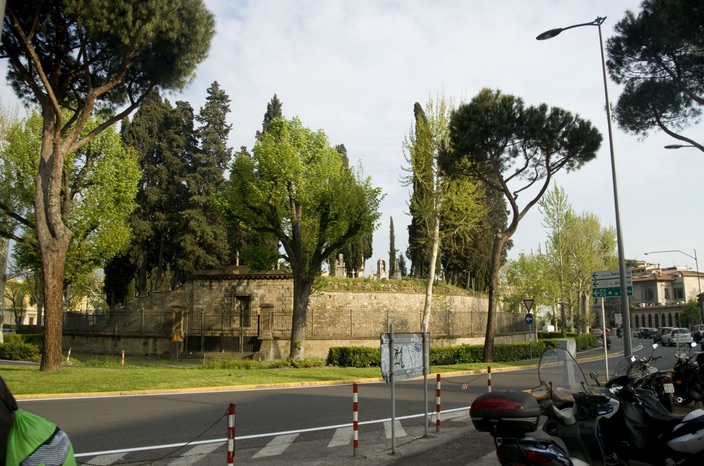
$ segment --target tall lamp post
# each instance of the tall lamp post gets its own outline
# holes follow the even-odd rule
[[[671,253],[675,252],[683,254],[695,260],[695,266],[697,275],[698,287],[698,294],[697,300],[700,307],[700,322],[704,324],[704,300],[701,295],[702,292],[701,287],[701,283],[696,249],[694,249],[694,254],[693,256],[683,251],[679,250],[669,250],[653,251],[644,253],[645,255],[661,253]]]
[[[538,40],[544,40],[552,38],[567,30],[580,27],[591,26],[595,26],[598,28],[604,91],[606,107],[607,124],[610,154],[615,215],[615,223],[617,239],[617,246],[619,267],[621,310],[623,322],[624,338],[624,357],[629,358],[632,354],[629,307],[627,293],[625,260],[620,217],[619,198],[618,193],[615,161],[613,141],[612,121],[607,82],[607,74],[603,46],[603,42],[601,26],[607,17],[597,17],[594,21],[590,22],[577,24],[562,28],[551,29],[542,33],[535,38]]]
[[[673,150],[671,149],[690,148],[688,147],[697,148],[701,148],[697,146],[689,144],[671,144],[669,145],[665,145],[663,148]]]

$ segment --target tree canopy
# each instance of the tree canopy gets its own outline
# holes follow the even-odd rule
[[[616,34],[607,40],[608,59],[607,64],[612,79],[624,87],[614,112],[619,125],[624,129],[635,134],[644,136],[653,130],[660,130],[674,138],[704,151],[702,142],[686,135],[683,129],[699,120],[704,102],[704,39],[701,29],[704,19],[704,10],[700,1],[684,0],[644,0],[639,14],[627,10],[625,17],[616,24]]]
[[[267,128],[256,143],[252,155],[244,153],[237,154],[233,163],[229,182],[221,198],[222,206],[229,215],[250,231],[274,235],[283,247],[283,257],[290,265],[293,275],[294,296],[290,356],[294,358],[304,358],[307,305],[314,281],[319,274],[322,263],[337,251],[378,227],[379,206],[382,196],[380,189],[371,187],[370,178],[363,178],[360,170],[347,167],[342,154],[328,143],[327,136],[321,131],[313,131],[304,127],[299,119],[276,118],[270,121]]]
[[[0,56],[9,60],[8,81],[17,95],[26,103],[39,103],[43,120],[41,149],[37,156],[39,160],[34,202],[38,243],[41,254],[46,315],[41,371],[58,371],[61,366],[62,313],[62,285],[66,256],[73,233],[68,225],[66,216],[74,199],[67,197],[63,189],[65,159],[103,131],[135,110],[150,91],[155,88],[180,89],[189,81],[197,65],[206,57],[214,31],[214,19],[201,0],[125,0],[118,2],[106,0],[39,0],[31,2],[11,0],[7,2],[0,47]],[[88,120],[96,111],[100,122],[88,132],[84,133]]]

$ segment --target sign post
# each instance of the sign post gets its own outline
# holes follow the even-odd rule
[[[621,276],[619,270],[611,270],[607,271],[596,271],[592,273],[593,298],[601,298],[602,322],[601,328],[604,353],[606,376],[608,380],[609,373],[608,360],[607,325],[605,313],[604,298],[615,297],[621,297]],[[632,297],[633,291],[631,270],[625,269],[625,282],[627,295]],[[616,317],[617,322],[624,317],[617,314]],[[624,341],[625,347],[629,347],[629,343]],[[624,335],[624,340],[629,337],[630,340],[630,335]]]
[[[532,326],[534,319],[534,317],[531,311],[534,301],[533,299],[526,299],[523,301],[528,311],[525,316],[525,321],[527,325],[528,323],[529,329],[529,345],[530,359],[532,359],[532,336],[533,332],[532,330]]]
[[[427,385],[427,376],[429,372],[429,334],[424,327],[422,333],[394,333],[394,325],[389,324],[389,333],[380,334],[381,371],[385,381],[391,385],[392,416],[391,421],[391,453],[395,455],[395,422],[396,418],[395,405],[395,381],[424,375],[426,387]],[[426,407],[426,431],[427,429],[427,397],[425,401]]]

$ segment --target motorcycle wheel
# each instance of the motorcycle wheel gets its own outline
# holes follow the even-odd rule
[[[696,374],[693,374],[690,378],[688,382],[688,395],[695,401],[699,402],[704,400],[704,389],[699,382]]]
[[[658,391],[658,399],[665,409],[666,408],[668,412],[672,413],[674,404],[673,399],[673,393],[665,393],[661,387]]]

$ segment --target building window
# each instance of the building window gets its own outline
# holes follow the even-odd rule
[[[664,291],[665,299],[669,300],[670,299],[670,288],[665,288]]]
[[[655,299],[655,293],[653,288],[645,288],[644,291],[644,297],[646,301],[654,301]]]
[[[679,287],[678,288],[674,288],[674,293],[675,299],[679,299],[677,300],[683,299],[685,298],[684,293],[684,289]]]

